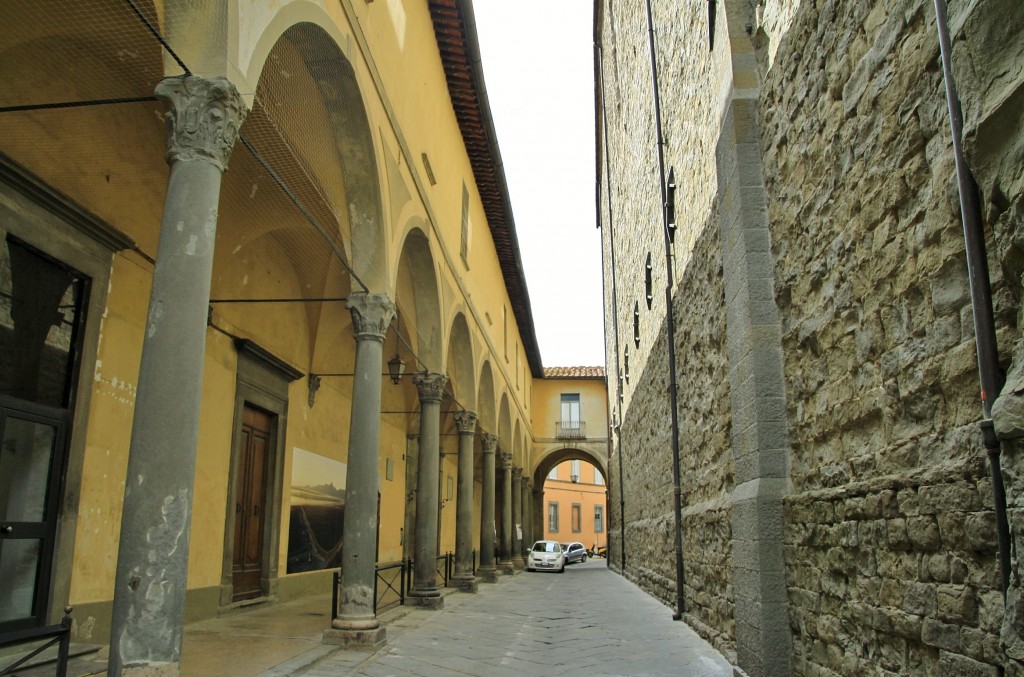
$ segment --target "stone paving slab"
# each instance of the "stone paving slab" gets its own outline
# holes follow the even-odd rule
[[[498,584],[481,584],[479,594],[456,593],[447,595],[444,609],[435,611],[416,609],[388,627],[387,645],[375,654],[355,656],[340,649],[293,674],[309,677],[346,676],[357,677],[439,677],[457,675],[480,677],[520,677],[525,674],[556,674],[571,670],[589,677],[640,676],[729,677],[734,673],[729,663],[685,624],[671,620],[672,611],[608,568],[603,560],[593,560],[568,567],[563,575],[551,572],[525,573],[501,579]]]

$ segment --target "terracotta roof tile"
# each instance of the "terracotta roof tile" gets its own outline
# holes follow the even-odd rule
[[[526,282],[521,260],[509,195],[488,101],[480,58],[471,0],[429,0],[428,4],[455,114],[459,124],[499,261],[532,375],[539,378],[543,371]]]
[[[554,367],[544,368],[544,378],[555,379],[568,379],[572,378],[589,379],[605,378],[605,371],[604,367],[596,366],[572,366],[568,367]]]

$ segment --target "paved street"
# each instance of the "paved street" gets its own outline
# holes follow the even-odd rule
[[[264,673],[261,677],[275,677],[290,674],[320,677],[351,675],[379,677],[413,675],[421,677],[460,675],[507,677],[568,673],[591,677],[659,675],[686,676],[731,676],[731,666],[683,623],[672,621],[670,610],[606,567],[603,559],[592,559],[569,567],[565,573],[523,573],[495,585],[482,585],[479,595],[448,594],[444,611],[417,610],[388,625],[388,646],[375,654],[335,651],[292,673],[287,665]]]
[[[671,621],[672,611],[608,568],[602,558],[568,566],[565,573],[522,573],[493,584],[481,584],[477,595],[447,591],[444,610],[430,611],[404,606],[381,614],[387,628],[388,644],[376,653],[347,651],[321,643],[323,630],[328,627],[330,595],[321,596],[229,614],[186,627],[181,673],[183,677],[352,677],[435,677],[459,675],[478,677],[517,677],[569,673],[586,677],[639,676],[729,677],[732,673],[728,663],[683,623]],[[72,660],[68,674],[72,677],[105,675],[106,647],[93,647],[93,651]],[[52,664],[16,672],[19,677],[52,677]]]

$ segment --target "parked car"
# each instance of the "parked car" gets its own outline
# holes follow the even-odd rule
[[[588,554],[582,543],[578,542],[572,542],[570,543],[563,543],[561,544],[565,557],[566,564],[570,564],[576,562],[586,562]]]
[[[562,574],[565,569],[565,556],[560,543],[556,541],[541,540],[535,542],[528,553],[526,564],[526,571],[555,570]]]

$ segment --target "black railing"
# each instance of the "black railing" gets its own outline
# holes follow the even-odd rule
[[[70,643],[70,633],[72,625],[71,613],[72,607],[66,607],[64,616],[60,623],[56,625],[17,631],[0,635],[0,648],[4,648],[38,641],[47,640],[29,653],[8,666],[0,669],[0,677],[4,675],[14,675],[16,670],[41,653],[54,645],[58,645],[58,653],[56,661],[56,677],[66,677]]]
[[[375,567],[374,596],[374,614],[405,604],[405,599],[413,585],[414,559],[408,558],[398,562],[379,564]],[[455,571],[455,555],[451,551],[435,558],[435,582],[441,587],[447,587]],[[332,601],[332,620],[337,617],[339,599],[341,570],[333,572]],[[475,574],[477,568],[477,550],[472,550],[472,570]]]
[[[579,421],[561,421],[556,423],[556,439],[586,439],[586,426],[585,422]]]

